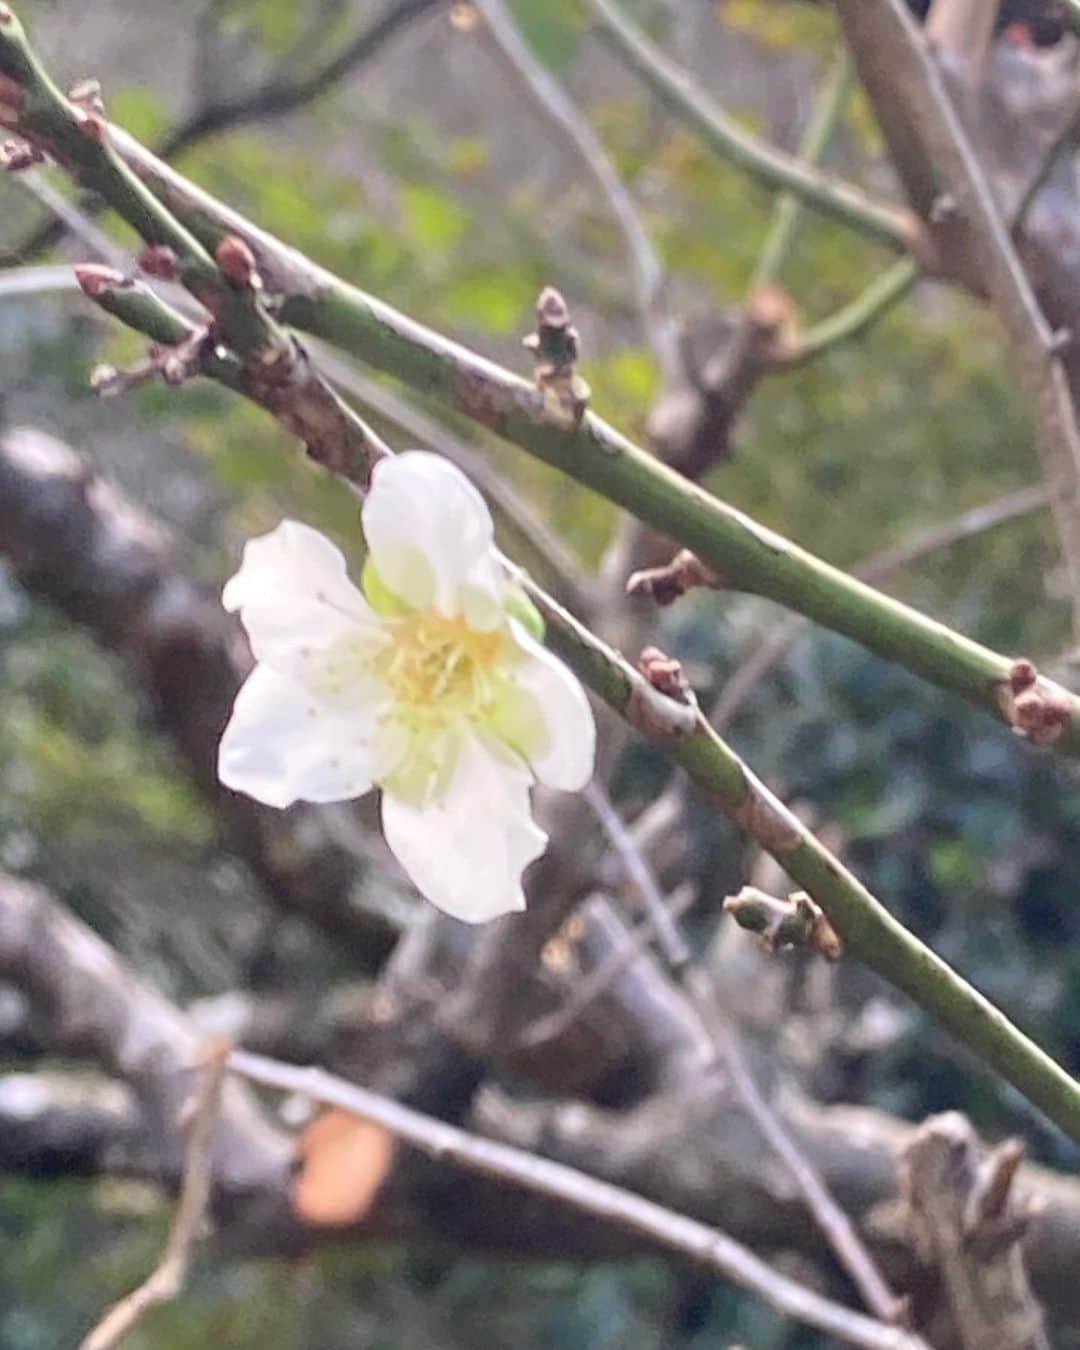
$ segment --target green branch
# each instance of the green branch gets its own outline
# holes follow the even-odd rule
[[[912,290],[920,277],[920,269],[913,260],[905,259],[897,262],[878,276],[854,299],[815,324],[799,337],[791,349],[779,355],[777,363],[786,369],[805,365],[821,356],[825,351],[860,336]]]
[[[798,162],[808,167],[816,166],[827,148],[843,111],[852,83],[852,69],[849,57],[845,51],[839,56],[829,77],[816,99],[810,118],[798,148]],[[772,223],[756,266],[750,289],[751,294],[778,280],[792,250],[805,209],[803,201],[792,193],[786,191],[776,202]]]
[[[199,189],[121,132],[113,131],[114,143],[143,180],[209,249],[229,233],[243,238],[253,251],[269,292],[279,298],[281,320],[319,337],[486,427],[507,441],[579,480],[698,555],[731,589],[762,596],[811,619],[1011,724],[1002,702],[1014,661],[981,645],[837,569],[680,476],[591,411],[573,425],[552,421],[538,388],[324,270]],[[1055,748],[1080,756],[1080,699],[1060,690],[1069,717]]]
[[[257,353],[273,346],[278,339],[273,326],[258,307],[251,292],[230,287],[207,250],[157,199],[115,152],[110,143],[109,125],[97,110],[75,104],[60,92],[38,61],[17,18],[6,5],[0,7],[0,121],[58,160],[79,184],[101,195],[146,243],[172,251],[179,281],[203,304],[215,312],[229,341],[240,351]]]
[[[608,706],[678,762],[708,799],[750,834],[819,905],[851,956],[886,979],[1006,1079],[1074,1139],[1080,1140],[1080,1086],[991,1004],[900,923],[755,776],[699,714],[659,693],[617,653],[601,642],[546,593],[528,581],[527,588],[545,618],[548,642]],[[92,298],[121,321],[170,345],[187,341],[195,334],[185,318],[144,287],[118,277],[109,284],[102,283]],[[255,397],[245,386],[242,368],[211,353],[205,372],[248,397]],[[94,271],[107,278],[107,268]]]
[[[624,719],[664,749],[684,769],[709,800],[746,830],[819,905],[851,955],[903,992],[1021,1092],[1072,1137],[1080,1141],[1080,1087],[988,1001],[900,924],[753,775],[694,708],[668,699],[543,592],[530,584],[529,590],[546,618],[548,641],[586,683]],[[186,320],[145,288],[100,268],[87,270],[96,280],[86,289],[108,312],[165,342],[186,343],[197,337]],[[244,369],[212,353],[208,372],[250,397],[259,398],[246,384]],[[707,503],[710,499],[671,475],[679,491]],[[747,523],[753,537],[765,537]]]
[[[709,99],[686,71],[676,65],[623,14],[613,0],[586,0],[596,22],[598,34],[628,68],[641,79],[666,108],[689,127],[711,151],[735,165],[767,187],[787,191],[817,211],[893,249],[906,252],[918,247],[923,231],[915,216],[902,208],[876,202],[855,187],[823,173],[752,135]]]
[[[934,952],[907,930],[753,774],[721,737],[699,715],[688,735],[677,718],[669,724],[656,707],[657,693],[637,671],[535,587],[528,590],[545,618],[548,643],[604,702],[662,748],[683,767],[705,797],[750,834],[821,908],[849,954],[909,997],[962,1044],[1013,1085],[1073,1139],[1080,1142],[1080,1085]]]

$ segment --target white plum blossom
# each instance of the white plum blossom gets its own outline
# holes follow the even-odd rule
[[[578,679],[537,641],[526,625],[530,608],[494,550],[492,520],[480,494],[452,464],[424,451],[409,451],[377,465],[362,514],[369,554],[360,591],[349,581],[343,554],[318,531],[290,520],[246,545],[240,569],[224,588],[223,605],[241,616],[257,663],[240,691],[220,745],[219,776],[223,784],[279,809],[300,801],[323,803],[353,798],[380,787],[385,840],[420,891],[441,910],[472,923],[524,908],[521,873],[544,849],[547,835],[533,822],[529,794],[534,780],[558,789],[580,791],[592,775],[596,728]]]

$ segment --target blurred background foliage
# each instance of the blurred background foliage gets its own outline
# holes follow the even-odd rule
[[[210,138],[183,153],[178,167],[268,228],[407,312],[525,370],[520,344],[540,285],[555,280],[572,300],[596,408],[640,438],[659,382],[637,323],[620,239],[603,204],[469,27],[437,14],[397,40],[377,62],[295,115]],[[736,719],[732,737],[761,773],[839,832],[847,857],[891,907],[1071,1068],[1080,1068],[1080,801],[1073,769],[1009,738],[989,721],[834,637],[805,635]],[[48,882],[168,993],[189,1000],[248,983],[331,982],[343,973],[320,939],[266,913],[243,869],[216,849],[210,822],[116,664],[0,576],[0,865]],[[1029,423],[990,318],[956,294],[925,285],[858,341],[760,387],[712,488],[842,566],[1035,479]],[[474,1346],[690,1347],[743,1342],[759,1350],[820,1344],[755,1305],[647,1262],[583,1272],[364,1250],[328,1252],[291,1268],[232,1265],[199,1271],[188,1294],[131,1341],[158,1350]],[[0,307],[2,417],[65,437],[175,529],[183,561],[212,590],[228,572],[240,538],[289,514],[321,524],[347,544],[355,516],[346,496],[304,464],[261,413],[209,386],[146,389],[103,404],[86,391],[94,363],[131,361],[139,345],[68,297],[5,300]],[[769,197],[708,155],[617,70],[588,36],[577,0],[515,0],[514,9],[537,53],[576,95],[634,192],[684,313],[704,313],[742,300],[771,213]],[[102,1307],[149,1268],[161,1243],[167,1211],[144,1187],[0,1181],[0,1347],[33,1350],[71,1345]],[[1078,1155],[922,1019],[866,977],[844,972],[842,1031],[807,1072],[806,1087],[825,1099],[867,1101],[910,1118],[957,1105],[990,1135],[1021,1126],[1045,1161],[1074,1167]],[[787,146],[794,144],[836,39],[826,7],[767,0],[728,0],[680,18],[677,5],[641,1],[637,11],[732,111]],[[18,7],[61,77],[101,76],[112,115],[153,144],[200,96],[192,35],[209,10],[205,1],[22,0]],[[890,582],[906,598],[993,645],[1053,665],[1068,639],[1048,522],[1037,513],[908,568]],[[665,643],[688,660],[701,690],[715,689],[780,619],[771,605],[711,592],[664,616]],[[806,322],[852,298],[887,262],[878,251],[831,225],[807,222],[783,279]],[[611,536],[615,513],[582,490],[505,448],[487,447],[500,473],[517,483],[590,570]],[[235,0],[218,8],[240,80],[293,50],[311,16],[288,0]],[[691,811],[706,938],[724,893],[745,878],[744,846],[712,816]],[[880,191],[886,180],[867,107],[853,98],[831,158]],[[641,749],[629,751],[616,779],[627,811],[644,804],[664,779],[663,764]],[[0,183],[0,251],[14,249],[41,209],[13,183]],[[323,52],[381,5],[326,5]],[[867,1007],[891,1011],[867,1034]]]

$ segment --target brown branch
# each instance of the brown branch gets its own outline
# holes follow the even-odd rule
[[[1012,1185],[1023,1150],[1016,1140],[1007,1142],[984,1156],[970,1123],[956,1112],[933,1117],[921,1126],[905,1150],[904,1190],[916,1249],[924,1261],[941,1275],[955,1341],[966,1350],[1050,1350],[1042,1315],[1028,1282],[1020,1244],[1030,1216],[1012,1197]]]
[[[140,982],[96,934],[57,905],[43,889],[0,873],[0,976],[27,994],[46,1043],[56,1052],[89,1058],[132,1086],[153,1129],[168,1140],[178,1138],[188,1108],[190,1075],[197,1063],[202,1041],[190,1022],[160,995]],[[232,1086],[225,1094],[215,1145],[220,1169],[234,1191],[277,1193],[286,1183],[291,1150],[283,1137],[264,1120],[253,1098]]]
[[[314,809],[301,807],[285,815],[221,788],[216,772],[217,746],[247,666],[237,647],[236,630],[218,606],[199,593],[181,571],[164,531],[100,478],[70,448],[38,432],[22,429],[0,436],[0,550],[29,594],[57,607],[105,647],[119,654],[151,700],[159,723],[174,744],[218,818],[227,845],[245,858],[273,901],[347,944],[360,968],[374,969],[385,957],[397,935],[386,919],[355,904],[352,893],[360,878],[356,860],[329,839]]]
[[[1080,621],[1080,444],[1068,379],[1054,337],[1016,253],[986,177],[937,66],[902,0],[836,0],[845,35],[876,111],[891,152],[914,204],[936,233],[947,268],[986,292],[1004,329],[1020,382],[1034,405],[1037,428],[1036,442],[1045,475],[1054,492],[1052,504],[1069,579],[1075,623]]]
[[[316,1069],[297,1068],[243,1052],[233,1052],[229,1068],[252,1081],[284,1092],[300,1094],[379,1125],[443,1163],[452,1163],[556,1199],[665,1246],[763,1298],[785,1314],[820,1329],[847,1343],[875,1350],[927,1350],[922,1339],[842,1307],[787,1278],[719,1230],[674,1213],[639,1196],[542,1157],[467,1132]]]
[[[122,1343],[152,1309],[179,1296],[185,1283],[192,1250],[207,1212],[213,1177],[213,1156],[214,1134],[219,1118],[229,1050],[223,1045],[212,1048],[208,1053],[198,1094],[193,1104],[182,1189],[165,1251],[159,1264],[146,1281],[115,1305],[83,1341],[80,1350],[111,1350]]]

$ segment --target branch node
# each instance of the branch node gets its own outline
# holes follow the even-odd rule
[[[105,119],[96,111],[88,109],[76,104],[73,109],[77,125],[84,136],[98,146],[104,145],[108,137],[108,125]]]
[[[843,944],[822,910],[805,892],[796,891],[784,899],[769,894],[753,886],[744,886],[739,893],[724,900],[724,909],[739,926],[760,936],[763,949],[772,955],[783,947],[800,946],[815,952],[830,961],[835,961],[843,953]]]
[[[579,356],[579,333],[572,323],[566,301],[557,289],[548,285],[540,294],[536,308],[536,331],[523,339],[523,344],[534,354],[534,380],[544,399],[544,408],[554,424],[569,431],[579,425],[586,409],[591,391],[589,385],[573,368]]]
[[[98,302],[115,290],[128,284],[126,278],[117,270],[102,264],[80,264],[74,268],[75,279],[83,292],[89,299]]]
[[[106,110],[102,94],[102,86],[96,78],[87,78],[76,83],[70,90],[68,96],[70,101],[77,106],[88,112],[104,115]]]
[[[690,590],[699,587],[721,588],[723,583],[719,574],[705,564],[690,550],[684,549],[679,551],[669,563],[659,567],[641,570],[632,574],[626,584],[627,594],[650,599],[660,606],[668,606]]]
[[[45,154],[35,144],[9,139],[0,144],[0,168],[15,173],[28,169],[45,161]]]
[[[1027,658],[1019,658],[1012,664],[1008,679],[997,684],[997,698],[1003,717],[1016,733],[1041,746],[1049,746],[1056,742],[1072,723],[1072,697],[1062,685],[1040,674],[1034,664]]]

